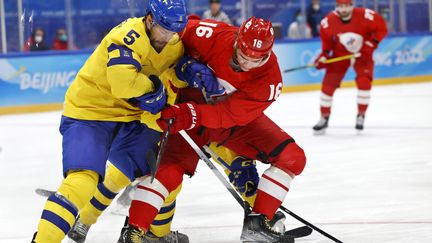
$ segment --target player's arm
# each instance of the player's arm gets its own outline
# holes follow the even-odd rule
[[[263,86],[259,87],[254,87],[255,89],[251,90],[237,91],[232,95],[223,101],[215,104],[200,104],[198,105],[193,102],[188,102],[175,105],[165,109],[161,113],[161,118],[157,122],[162,130],[167,130],[167,120],[174,118],[175,121],[171,128],[171,132],[175,133],[183,129],[188,130],[200,125],[211,128],[229,128],[235,126],[245,125],[262,115],[264,111],[279,95],[282,88],[282,81],[269,85],[269,91],[267,91],[267,87]]]
[[[266,100],[254,100],[244,92],[236,92],[225,100],[214,105],[208,104],[200,104],[196,106],[201,116],[201,125],[211,128],[226,128],[245,125],[262,115],[264,111],[273,102]]]
[[[108,54],[107,67],[107,80],[110,85],[112,94],[119,98],[124,98],[141,109],[156,114],[163,108],[166,102],[166,96],[164,86],[158,76],[154,75],[147,76],[141,72],[141,59],[147,56],[150,46],[149,41],[143,37],[144,33],[140,33],[139,28],[144,26],[139,26],[126,23],[111,33],[106,40],[110,43],[107,49]]]
[[[153,84],[147,76],[140,72],[141,68],[140,56],[130,48],[124,45],[113,43],[108,47],[107,80],[111,87],[111,91],[113,95],[119,98],[128,98],[137,97],[149,92],[153,91],[154,87]]]
[[[387,34],[387,28],[384,20],[379,14],[374,11],[369,9],[365,9],[364,12],[364,16],[366,20],[370,24],[366,25],[370,28],[370,34],[368,38],[365,38],[361,52],[362,56],[371,58],[373,52],[378,46],[378,45],[381,41]]]
[[[140,21],[138,22],[130,19],[117,27],[107,35],[104,41],[107,41],[107,50],[108,54],[107,67],[107,80],[111,87],[111,91],[113,95],[119,98],[129,98],[138,97],[146,93],[153,91],[154,87],[153,82],[145,74],[141,73],[141,58],[145,58],[148,54],[150,43],[145,37],[144,28],[144,23]]]
[[[328,16],[323,19],[322,20],[320,24],[320,37],[322,45],[322,50],[320,55],[315,59],[314,64],[317,69],[321,69],[326,67],[325,61],[330,57],[330,55],[332,48],[332,41],[329,24],[329,16]]]
[[[320,25],[320,36],[322,47],[322,52],[328,52],[328,53],[332,50],[333,46],[332,38],[330,30],[329,16],[328,16],[321,20]]]
[[[374,18],[372,26],[373,36],[374,40],[378,43],[382,41],[387,35],[388,34],[388,30],[386,24],[386,23],[382,16],[375,12],[373,12]]]

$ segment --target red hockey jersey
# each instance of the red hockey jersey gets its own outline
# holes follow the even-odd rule
[[[330,13],[321,21],[320,30],[320,35],[322,43],[322,51],[333,51],[333,56],[340,56],[349,54],[359,52],[366,41],[374,42],[376,44],[380,42],[387,34],[387,28],[384,19],[377,13],[372,10],[364,8],[354,8],[353,11],[351,20],[344,22],[338,15],[336,11]]]
[[[187,54],[208,65],[214,72],[219,82],[226,90],[229,97],[222,101],[216,104],[201,104],[197,107],[201,111],[202,125],[211,128],[227,128],[238,125],[244,125],[252,121],[263,114],[264,110],[279,96],[282,88],[282,78],[275,54],[272,52],[268,61],[262,66],[246,72],[239,72],[234,70],[230,64],[234,49],[238,28],[224,23],[210,20],[197,20],[193,19],[188,21],[187,25],[181,36]]]

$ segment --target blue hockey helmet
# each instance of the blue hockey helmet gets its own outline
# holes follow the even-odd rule
[[[186,7],[185,0],[148,0],[147,13],[151,12],[152,15],[155,22],[167,30],[175,32],[179,32],[183,30],[186,25],[187,21],[187,12]]]

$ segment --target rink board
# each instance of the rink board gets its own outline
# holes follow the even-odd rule
[[[91,52],[80,51],[82,52],[52,52],[17,54],[0,55],[0,114],[4,114],[61,109],[66,90]],[[375,66],[374,72],[376,85],[428,81],[432,80],[432,35],[423,35],[398,36],[385,39],[374,54]],[[279,42],[275,45],[274,50],[278,57],[279,63],[282,71],[286,69],[305,65],[312,62],[320,52],[321,44],[318,40],[290,42],[285,41]],[[320,84],[325,71],[312,68],[292,72],[283,73],[284,87],[283,92],[290,92],[316,90],[320,88]],[[351,68],[345,77],[342,87],[350,87],[354,85],[355,74]]]

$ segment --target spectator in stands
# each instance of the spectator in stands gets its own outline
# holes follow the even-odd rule
[[[56,31],[56,35],[54,38],[52,48],[54,50],[68,50],[68,36],[66,31],[64,28],[60,28]]]
[[[311,29],[313,38],[314,37],[318,37],[319,35],[319,28],[320,22],[323,18],[324,17],[324,13],[322,11],[320,4],[320,0],[312,0],[311,4],[309,6],[306,11],[307,21],[308,24]]]
[[[298,10],[295,15],[295,20],[289,25],[288,30],[288,38],[291,39],[304,39],[311,38],[312,36],[311,28],[308,25],[301,11],[299,10]]]
[[[221,9],[221,4],[220,0],[210,0],[209,3],[209,9],[204,12],[202,18],[203,19],[211,19],[224,22],[228,24],[232,24],[230,19],[227,14],[223,11]]]
[[[36,28],[32,33],[28,40],[27,41],[24,46],[24,51],[43,51],[51,49],[45,44],[45,31],[41,28]]]
[[[388,32],[391,33],[393,33],[395,31],[394,26],[391,20],[390,16],[390,12],[389,8],[381,8],[379,12],[380,15],[382,16],[386,23]]]

